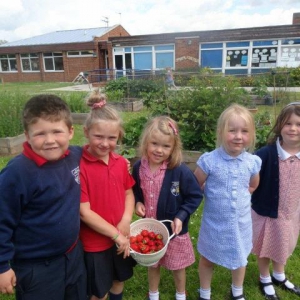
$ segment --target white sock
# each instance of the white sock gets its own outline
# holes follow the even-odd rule
[[[176,291],[175,298],[177,300],[186,300],[186,293],[185,292],[181,293],[180,293]]]
[[[273,271],[273,274],[272,274],[275,279],[282,282],[282,280],[283,282],[286,278],[284,271],[283,273],[279,273],[275,271]],[[292,284],[288,279],[284,284],[289,288],[294,288],[294,284]]]
[[[209,300],[211,296],[211,291],[210,287],[209,289],[205,289],[201,288],[199,290],[200,294],[200,297],[204,299],[208,299]]]
[[[238,287],[232,284],[232,295],[235,297],[239,296],[243,294],[243,286]],[[241,300],[246,300],[243,298],[241,298]]]
[[[272,284],[270,285],[269,285],[265,287],[264,288],[265,293],[268,295],[273,295],[275,294],[275,290],[273,286],[273,284]],[[263,283],[272,283],[272,280],[270,275],[266,276],[260,275],[260,282]]]
[[[149,300],[159,300],[159,291],[158,290],[154,292],[150,291],[149,292]]]

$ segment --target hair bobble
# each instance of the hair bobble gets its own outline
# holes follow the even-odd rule
[[[174,135],[178,135],[178,131],[175,127],[173,123],[170,121],[169,120],[169,125],[171,128],[174,134]]]
[[[99,101],[101,102],[95,103],[93,104],[92,109],[95,109],[103,107],[106,103],[106,102],[105,98],[104,100]]]

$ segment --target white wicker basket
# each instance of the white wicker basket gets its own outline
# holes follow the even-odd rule
[[[169,220],[159,221],[155,219],[149,218],[143,218],[131,223],[130,228],[130,236],[134,236],[138,234],[143,230],[153,231],[153,232],[162,234],[163,238],[164,247],[157,252],[149,254],[145,254],[139,253],[131,249],[130,248],[130,253],[133,259],[138,263],[143,266],[151,266],[156,264],[165,254],[170,240],[175,234],[169,235],[169,232],[167,228],[162,222],[173,222]]]

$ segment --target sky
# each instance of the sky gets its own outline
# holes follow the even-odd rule
[[[55,31],[102,27],[120,24],[132,35],[211,30],[279,25],[291,25],[294,12],[300,12],[300,0],[294,0],[186,0],[0,0],[0,40],[11,42]]]

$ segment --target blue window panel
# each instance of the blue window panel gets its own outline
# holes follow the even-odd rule
[[[201,44],[201,49],[206,49],[217,48],[221,48],[223,47],[223,43],[204,43],[206,44]]]
[[[266,68],[264,69],[255,68],[255,70],[253,67],[251,70],[251,74],[253,74],[266,73],[271,71],[272,70],[268,68],[267,70]]]
[[[135,52],[148,51],[152,51],[152,47],[150,46],[146,46],[142,47],[133,47],[134,51]]]
[[[248,70],[246,69],[227,69],[226,71],[225,69],[225,74],[232,75],[236,75],[247,74]]]
[[[269,45],[273,46],[278,44],[278,41],[276,40],[268,40],[266,41],[253,41],[253,46],[269,46]]]
[[[169,67],[173,68],[174,67],[173,62],[174,61],[173,57],[173,53],[156,53],[156,69],[164,68]]]
[[[174,50],[174,45],[161,45],[159,46],[155,46],[155,50],[157,51],[168,50]]]
[[[241,42],[230,42],[226,43],[226,47],[245,47],[249,46],[250,42],[248,41],[245,41]]]
[[[128,53],[129,52],[131,52],[131,47],[126,47],[125,46],[124,51]]]
[[[134,68],[137,69],[152,69],[152,53],[134,53]]]
[[[285,45],[291,45],[300,44],[300,39],[284,39],[286,40],[282,40],[282,44]]]
[[[201,67],[218,68],[222,68],[222,50],[205,50],[201,51]]]

